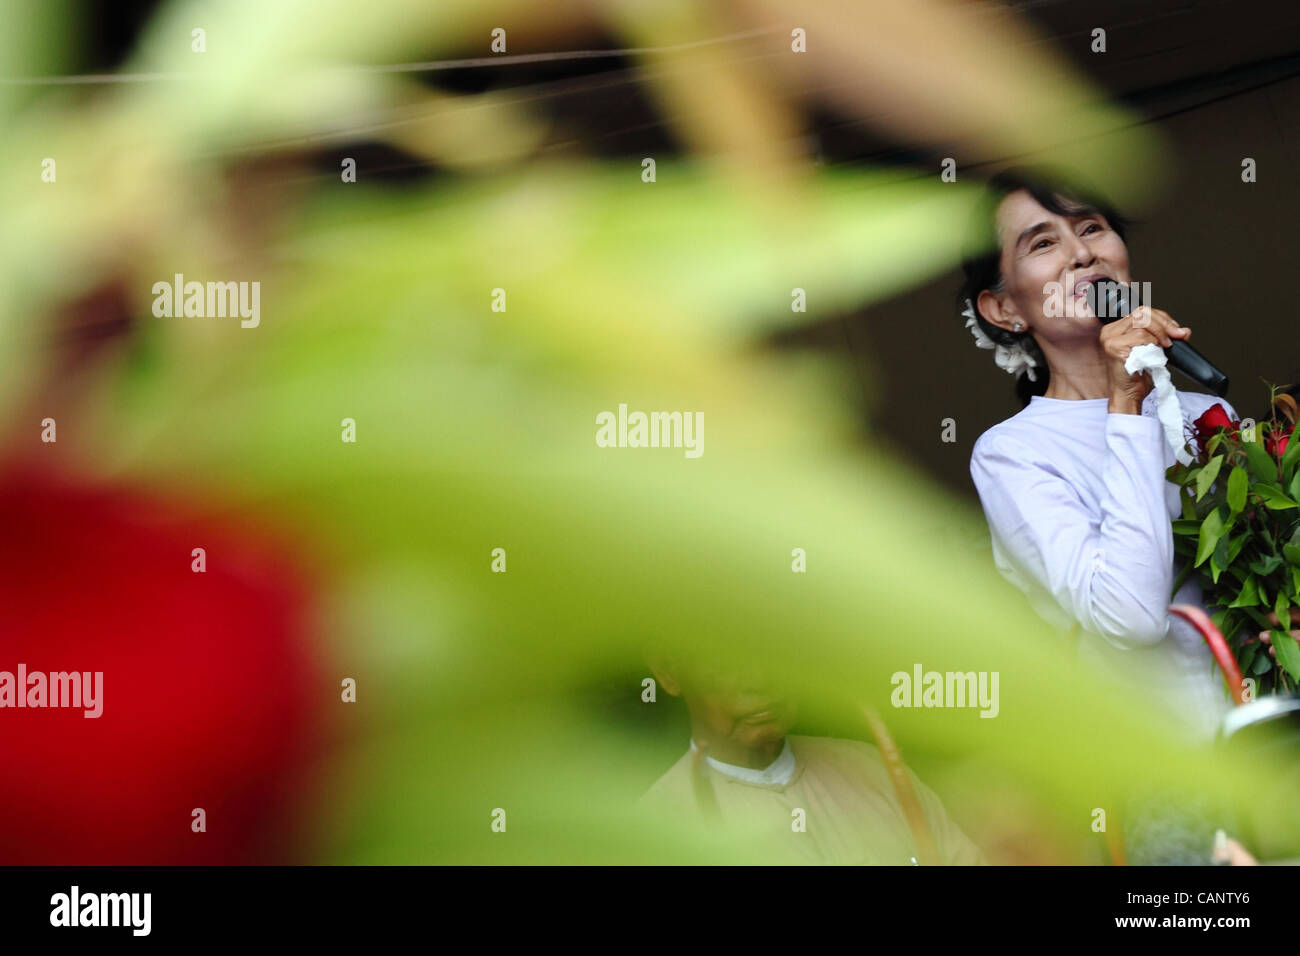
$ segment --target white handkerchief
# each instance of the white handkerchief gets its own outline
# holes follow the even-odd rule
[[[1125,363],[1125,370],[1131,374],[1150,372],[1156,395],[1156,406],[1157,416],[1163,428],[1167,442],[1173,450],[1176,459],[1183,465],[1190,464],[1193,459],[1186,450],[1182,409],[1167,368],[1167,356],[1158,345],[1151,343],[1134,347]]]

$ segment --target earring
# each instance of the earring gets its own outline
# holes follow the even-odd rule
[[[1022,331],[1024,327],[1022,322],[1018,321],[1013,326],[1014,331],[1018,333]]]

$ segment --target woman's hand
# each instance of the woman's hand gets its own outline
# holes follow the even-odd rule
[[[1124,364],[1133,348],[1146,344],[1156,344],[1166,349],[1175,340],[1187,340],[1191,334],[1191,329],[1180,325],[1166,312],[1142,305],[1124,318],[1103,325],[1100,335],[1100,342],[1107,357],[1110,391],[1109,411],[1139,415],[1143,400],[1154,386],[1147,372],[1131,376],[1125,369]]]

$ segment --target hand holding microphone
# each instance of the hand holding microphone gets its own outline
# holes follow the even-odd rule
[[[1167,350],[1174,342],[1184,340],[1191,336],[1191,330],[1180,325],[1167,314],[1162,311],[1143,306],[1122,317],[1105,318],[1099,341],[1109,361],[1107,366],[1111,393],[1109,411],[1130,414],[1140,414],[1143,400],[1154,386],[1150,374],[1130,374],[1125,365],[1131,351],[1139,346],[1154,344]]]
[[[1148,376],[1130,377],[1123,369],[1123,362],[1130,350],[1140,344],[1157,343],[1164,349],[1170,366],[1221,397],[1227,394],[1229,378],[1186,342],[1192,331],[1180,325],[1165,312],[1144,305],[1130,313],[1129,291],[1125,285],[1109,280],[1100,280],[1088,286],[1087,295],[1094,315],[1109,326],[1102,331],[1102,344],[1111,360],[1112,410],[1118,404],[1128,406],[1136,399],[1135,414],[1151,386]],[[1126,322],[1116,322],[1120,319],[1130,319]]]

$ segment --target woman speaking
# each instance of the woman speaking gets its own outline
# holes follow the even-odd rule
[[[1001,573],[1025,592],[1039,613],[1064,627],[1080,626],[1080,654],[1162,707],[1174,730],[1190,740],[1212,737],[1230,704],[1222,678],[1197,631],[1168,612],[1170,603],[1201,604],[1194,584],[1185,585],[1171,603],[1175,566],[1171,520],[1180,512],[1177,488],[1164,478],[1175,457],[1158,417],[1151,376],[1126,372],[1125,362],[1135,347],[1189,339],[1191,330],[1148,304],[1111,323],[1098,322],[1086,292],[1092,281],[1131,282],[1124,219],[1102,199],[1050,173],[1010,169],[993,178],[975,219],[981,251],[963,261],[967,325],[981,347],[994,350],[998,366],[1015,375],[1023,410],[986,431],[974,445],[970,470],[990,527],[995,561]],[[1175,392],[1186,428],[1218,399],[1203,394]]]

